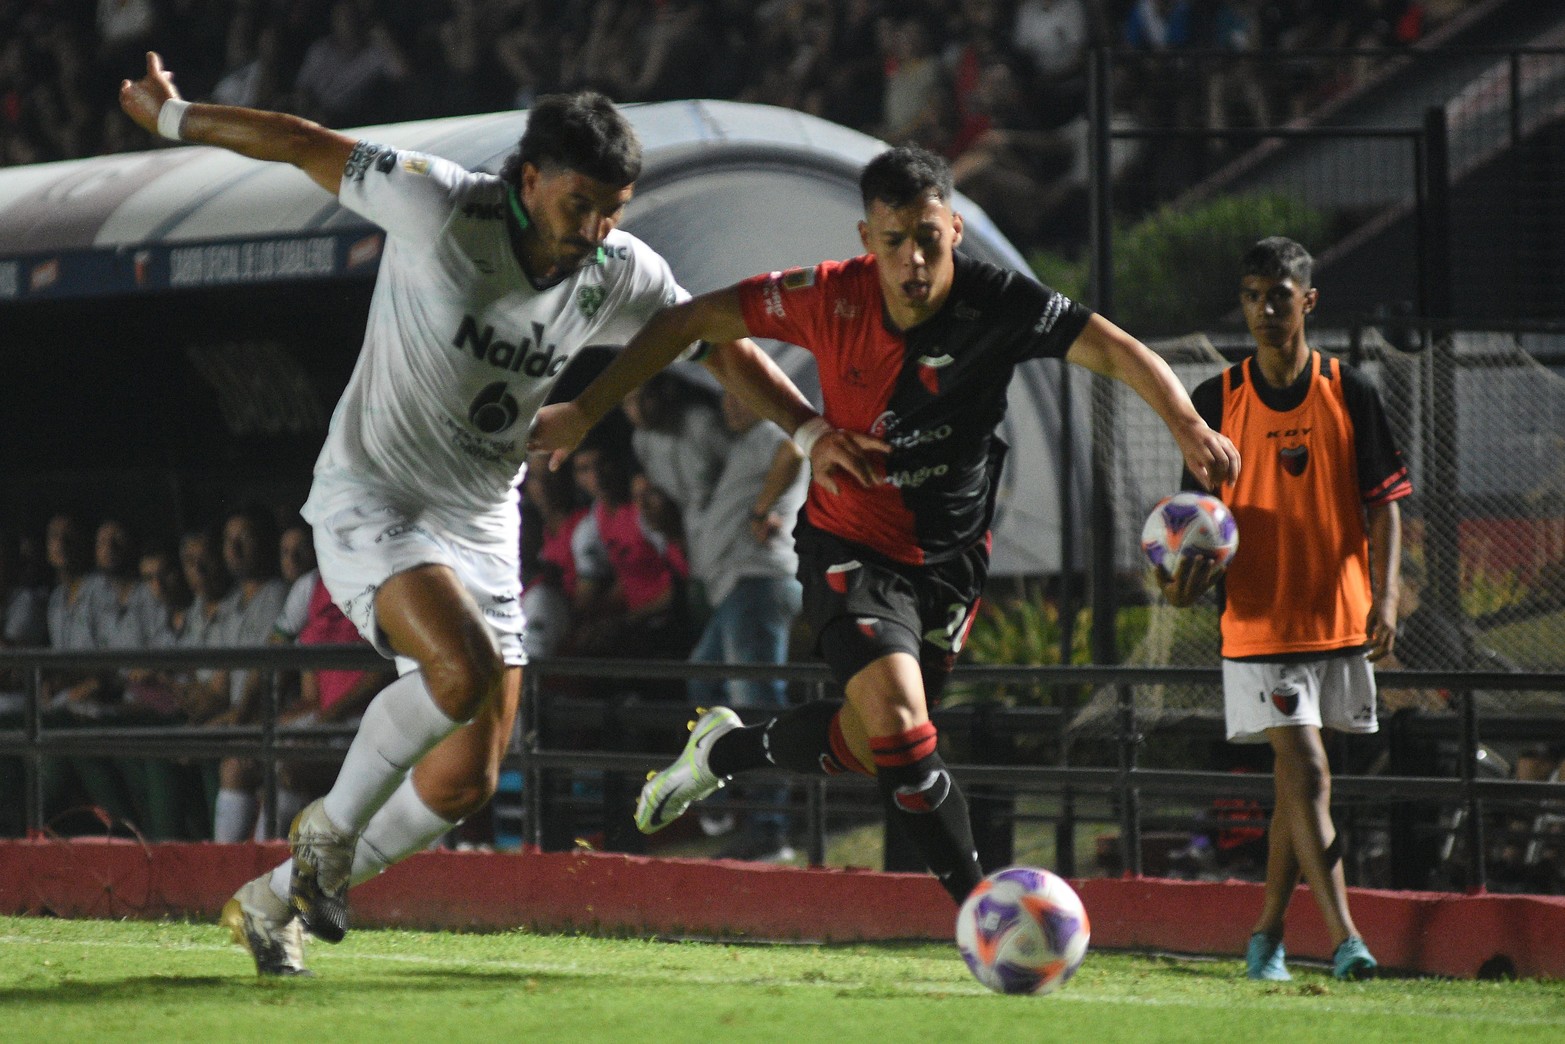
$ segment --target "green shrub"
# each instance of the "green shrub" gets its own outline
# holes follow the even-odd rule
[[[1222,197],[1185,211],[1166,206],[1131,227],[1115,230],[1112,245],[1114,260],[1114,321],[1140,336],[1179,335],[1213,324],[1237,308],[1238,265],[1245,250],[1261,237],[1280,234],[1298,240],[1313,251],[1323,250],[1330,233],[1330,219],[1294,196],[1279,194]],[[1089,264],[1040,251],[1030,260],[1037,278],[1073,298],[1086,299]]]

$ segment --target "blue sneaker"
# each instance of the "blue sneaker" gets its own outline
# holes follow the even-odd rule
[[[1254,980],[1277,981],[1292,981],[1285,964],[1285,951],[1281,936],[1273,937],[1261,932],[1255,932],[1250,938],[1246,954],[1247,978]]]
[[[1378,963],[1360,937],[1353,936],[1346,939],[1336,949],[1333,959],[1333,974],[1336,979],[1347,981],[1371,978],[1376,974]]]

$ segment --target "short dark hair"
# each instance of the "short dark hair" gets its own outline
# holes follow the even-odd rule
[[[527,125],[515,151],[507,158],[500,176],[509,184],[519,189],[521,164],[529,162],[540,169],[566,168],[618,189],[631,184],[641,175],[643,149],[632,126],[608,97],[595,91],[582,91],[570,94],[553,94],[540,97],[529,110]]]
[[[868,163],[862,172],[860,181],[863,204],[866,210],[876,201],[898,208],[917,202],[932,194],[943,202],[950,203],[954,192],[953,177],[949,164],[939,155],[917,146],[905,145],[883,152]]]
[[[1291,278],[1300,289],[1308,289],[1311,285],[1314,259],[1300,243],[1286,237],[1273,236],[1257,241],[1244,255],[1241,264],[1241,276],[1257,276],[1270,279]]]

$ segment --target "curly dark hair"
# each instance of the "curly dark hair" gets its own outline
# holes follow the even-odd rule
[[[619,189],[637,180],[643,167],[641,143],[630,123],[607,96],[590,90],[574,93],[545,95],[537,100],[528,113],[528,123],[515,151],[505,161],[500,176],[515,189],[520,187],[520,167],[527,162],[541,169],[567,168]]]

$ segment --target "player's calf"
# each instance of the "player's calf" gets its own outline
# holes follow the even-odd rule
[[[887,814],[897,820],[908,834],[928,866],[957,903],[962,902],[983,877],[976,855],[966,801],[938,753],[936,728],[927,722],[901,733],[871,738],[877,778]]]

